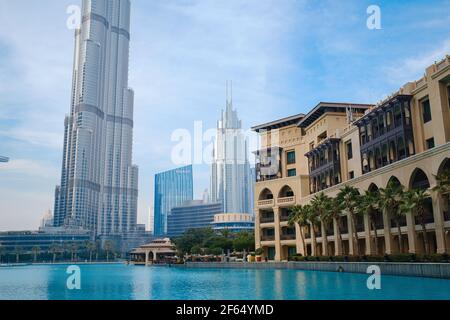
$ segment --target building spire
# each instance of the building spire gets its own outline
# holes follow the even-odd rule
[[[228,112],[231,108],[232,110],[233,100],[233,84],[231,80],[227,80],[226,83],[226,108]]]

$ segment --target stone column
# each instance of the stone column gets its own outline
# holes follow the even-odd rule
[[[152,250],[153,256],[153,262],[157,262],[158,261],[157,252],[155,249],[153,252]]]
[[[255,245],[256,249],[261,248],[261,236],[260,219],[260,211],[259,209],[255,209]]]
[[[342,255],[342,243],[340,237],[340,232],[337,221],[336,219],[333,219],[334,236],[335,250],[335,255],[338,256]]]
[[[417,250],[417,237],[415,219],[412,213],[410,212],[409,211],[406,215],[407,226],[408,242],[409,249],[409,253],[415,254],[418,253]]]
[[[274,210],[275,228],[275,261],[281,261],[282,257],[281,246],[281,237],[280,218],[280,211],[279,207],[274,207],[273,212]]]
[[[146,250],[145,253],[145,266],[148,266],[149,262],[149,251]]]
[[[449,251],[446,247],[445,231],[444,224],[445,222],[443,212],[445,206],[444,202],[443,197],[436,192],[431,192],[434,219],[435,223],[435,229],[437,249],[437,253],[441,254]]]
[[[387,210],[384,210],[383,215],[384,232],[385,246],[385,253],[388,254],[392,254],[392,247],[393,243],[392,242],[391,225],[390,220],[386,211]]]
[[[372,239],[371,228],[370,219],[368,214],[364,214],[364,222],[365,240],[365,244],[366,248],[365,253],[366,255],[370,255],[374,254],[374,245]]]
[[[322,241],[322,254],[323,256],[327,256],[328,254],[328,241],[326,233],[326,229],[324,224],[325,223],[321,222]]]

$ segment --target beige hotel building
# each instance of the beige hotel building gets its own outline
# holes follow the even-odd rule
[[[306,253],[302,244],[298,225],[290,228],[288,221],[291,207],[297,204],[306,204],[320,191],[333,198],[344,185],[354,186],[361,192],[385,188],[390,180],[400,183],[408,190],[414,188],[427,188],[430,194],[427,213],[427,234],[432,252],[439,253],[450,252],[450,215],[449,203],[439,194],[431,190],[436,184],[436,175],[450,168],[450,56],[426,68],[424,78],[405,84],[400,90],[376,105],[321,102],[306,115],[300,114],[254,127],[261,139],[261,150],[257,151],[257,180],[255,188],[255,236],[257,248],[263,248],[265,258],[277,261],[287,260],[290,255],[297,254],[318,256],[323,255],[351,255],[356,252],[350,236],[353,232],[350,217],[343,213],[342,226],[338,229],[336,221],[326,229],[323,223],[320,232],[310,232],[310,228],[304,229]],[[399,254],[398,229],[385,212],[379,212],[376,220],[377,236],[377,247],[371,237],[368,216],[362,216],[355,221],[359,248],[367,255]],[[401,226],[404,253],[424,253],[421,229],[411,214],[407,214]],[[342,237],[335,236],[340,228]]]

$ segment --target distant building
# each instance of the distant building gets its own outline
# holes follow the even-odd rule
[[[24,253],[31,252],[34,247],[39,247],[42,252],[48,251],[53,244],[63,245],[69,243],[78,243],[80,247],[87,241],[91,240],[89,231],[78,229],[70,229],[50,227],[36,231],[18,231],[0,232],[0,241],[1,247],[5,249],[6,252],[13,252],[16,248],[20,248]]]
[[[72,89],[72,96],[69,114],[65,117],[61,181],[55,190],[54,221],[55,227],[82,227],[91,231],[94,236],[118,236],[135,232],[137,223],[138,167],[133,165],[132,157],[133,135],[134,91],[129,88],[128,75],[131,5],[129,0],[82,0],[83,19],[80,27],[75,33],[75,42]]]
[[[0,163],[5,163],[9,162],[9,158],[8,157],[0,156]]]
[[[182,205],[185,201],[193,200],[193,168],[192,165],[180,168],[157,174],[155,177],[154,210],[154,223],[153,234],[156,236],[162,236],[167,234],[167,220],[172,208]]]
[[[41,221],[40,228],[40,230],[44,230],[45,228],[52,227],[54,223],[53,222],[53,218],[52,211],[50,210],[48,210],[44,215]]]
[[[176,248],[174,244],[167,238],[162,239],[156,239],[147,244],[142,245],[136,248],[130,252],[130,260],[132,264],[139,265],[145,265],[163,263],[172,263],[176,261]]]
[[[222,112],[221,118],[218,122],[217,127],[217,135],[213,153],[213,162],[211,166],[211,175],[210,198],[211,202],[221,202],[223,206],[222,212],[234,212],[253,213],[252,188],[254,182],[252,175],[248,158],[248,141],[242,129],[242,123],[233,107],[232,97],[227,95],[226,108]]]
[[[222,212],[222,203],[206,203],[200,199],[195,201],[187,201],[181,206],[173,208],[168,218],[168,237],[176,237],[181,235],[185,232],[190,229],[211,227],[211,224],[214,220],[215,215]]]
[[[212,228],[216,231],[220,232],[226,230],[234,233],[244,231],[253,232],[255,224],[254,222],[253,215],[249,214],[231,213],[222,213],[214,215],[214,220],[212,224]]]

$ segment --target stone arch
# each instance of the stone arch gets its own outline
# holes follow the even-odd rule
[[[450,172],[450,158],[445,158],[440,165],[437,173],[438,175],[443,173],[447,171]]]
[[[262,190],[259,196],[259,199],[257,200],[270,200],[274,198],[273,195],[272,191],[270,189],[266,188]]]
[[[368,191],[372,192],[376,192],[380,189],[378,187],[375,183],[371,183],[368,189]]]
[[[427,175],[422,169],[418,168],[416,168],[412,173],[410,178],[409,187],[410,190],[415,189],[429,189],[430,187],[430,181]]]
[[[392,182],[396,184],[398,186],[402,185],[402,184],[399,179],[395,176],[391,176],[388,181],[386,185],[386,186],[390,184]]]
[[[289,185],[286,185],[281,188],[279,193],[278,196],[280,198],[290,197],[294,196],[294,193],[292,189]]]

